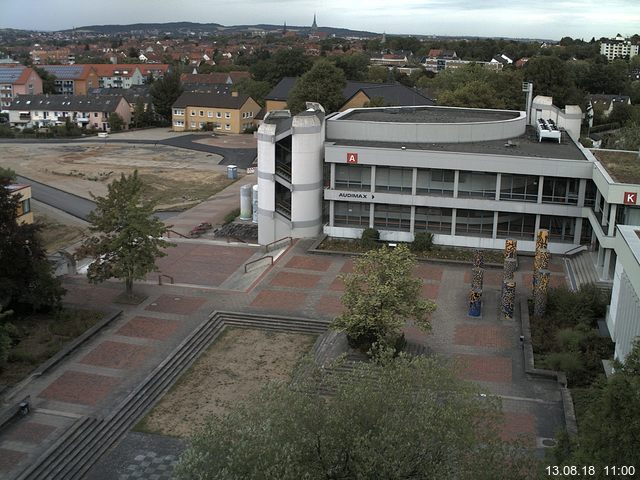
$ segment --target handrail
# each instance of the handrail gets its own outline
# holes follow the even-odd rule
[[[267,255],[247,263],[244,266],[244,273],[247,273],[247,267],[252,264],[254,264],[260,261],[268,258],[269,260],[270,258],[270,264],[273,265],[274,261],[274,260],[273,256],[269,255]]]
[[[162,277],[167,277],[170,281],[171,284],[174,284],[174,279],[172,276],[165,274],[160,274],[158,277],[158,285],[163,285],[162,281]]]
[[[189,238],[189,237],[174,230],[170,229],[169,229],[165,232],[167,232],[167,238],[171,238],[170,237],[169,233],[173,233],[183,238]]]
[[[587,250],[587,246],[585,245],[578,245],[578,246],[571,249],[563,253],[564,256],[570,256],[581,251],[583,251]]]
[[[269,252],[271,246],[272,246],[281,242],[285,240],[288,240],[290,245],[292,244],[293,240],[291,236],[286,236],[288,237],[283,237],[268,244],[263,248],[265,248],[265,252]]]

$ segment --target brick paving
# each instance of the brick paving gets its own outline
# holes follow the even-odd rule
[[[148,354],[154,349],[150,347],[111,341],[104,341],[97,346],[88,354],[82,358],[79,362],[80,363],[115,369],[123,369],[136,367],[140,365]]]
[[[12,470],[16,465],[24,459],[27,455],[26,453],[4,448],[0,448],[0,473],[4,472],[8,472]]]
[[[190,315],[197,311],[206,301],[206,298],[177,295],[162,294],[146,307],[145,310],[182,315]]]
[[[438,284],[423,284],[422,289],[422,296],[425,298],[433,300],[438,298],[440,288]]]
[[[503,411],[504,421],[501,430],[501,439],[508,441],[512,441],[519,440],[524,442],[530,447],[535,446],[535,440],[537,431],[536,418],[533,414],[526,412],[517,412]]]
[[[56,427],[44,424],[34,421],[25,421],[20,426],[20,428],[16,428],[12,430],[6,435],[5,440],[37,444],[48,437],[51,433],[55,431]]]
[[[117,378],[97,374],[68,370],[41,392],[38,396],[45,399],[94,406],[111,393],[120,380]]]
[[[463,345],[487,347],[491,347],[501,349],[505,349],[511,347],[513,343],[512,340],[513,337],[511,329],[497,325],[485,325],[461,324],[456,326],[455,333],[454,344]]]
[[[251,307],[269,310],[275,310],[293,312],[299,309],[301,305],[304,305],[307,295],[304,293],[294,292],[282,290],[262,290],[250,304]]]
[[[323,295],[320,299],[315,306],[315,310],[320,313],[325,315],[336,316],[340,314],[345,309],[341,302],[341,296],[337,295]]]
[[[501,286],[503,279],[503,274],[502,270],[485,270],[483,276],[483,284],[486,288],[486,286],[496,287]],[[464,274],[464,280],[465,284],[471,284],[472,274],[471,269],[467,269]]]
[[[176,321],[142,316],[135,316],[116,331],[117,335],[142,338],[148,338],[156,340],[165,340],[173,334],[180,324]]]
[[[414,276],[420,277],[427,281],[430,280],[437,281],[437,282],[441,281],[444,270],[442,266],[436,265],[432,265],[425,263],[420,263],[414,268],[413,272]]]
[[[460,370],[459,374],[462,379],[486,382],[508,383],[512,383],[512,359],[508,357],[462,354],[456,354],[455,357],[459,362]]]
[[[325,257],[321,257],[301,256],[299,255],[292,258],[285,266],[287,268],[293,268],[317,271],[324,271],[328,270],[332,263],[331,259]]]
[[[316,287],[322,276],[303,273],[297,273],[285,271],[282,271],[277,273],[271,282],[271,286],[278,286],[309,289]]]

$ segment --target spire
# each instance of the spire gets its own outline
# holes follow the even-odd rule
[[[313,21],[312,26],[311,28],[313,29],[317,29],[316,14],[314,13]]]
[[[286,22],[285,20],[282,32],[283,35],[287,33],[287,29]]]
[[[383,32],[383,34],[381,40],[381,44],[387,43],[386,42],[386,32]]]

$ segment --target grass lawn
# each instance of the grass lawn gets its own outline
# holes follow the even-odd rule
[[[57,221],[56,220],[36,211],[36,222],[43,225],[39,235],[43,245],[47,252],[51,253],[80,241],[86,235],[87,231],[79,226],[71,225],[66,225]]]
[[[637,153],[624,152],[620,151],[591,150],[594,155],[603,165],[614,180],[623,183],[640,183],[640,160]]]
[[[80,335],[103,318],[103,313],[85,310],[66,310],[57,315],[36,314],[22,319],[11,318],[7,319],[16,329],[14,343],[9,352],[8,363],[4,368],[0,368],[0,386],[10,386],[19,382],[38,366],[53,356],[66,344]]]
[[[195,172],[183,171],[179,177],[170,174],[159,175],[143,173],[139,175],[144,184],[143,195],[145,199],[157,202],[157,210],[185,210],[194,206],[222,190],[234,181],[227,178],[225,174],[214,172]]]

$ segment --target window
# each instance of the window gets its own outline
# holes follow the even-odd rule
[[[18,203],[17,213],[16,211],[18,217],[26,214],[30,212],[30,199],[26,199],[21,201]]]
[[[585,206],[594,207],[595,203],[597,188],[593,180],[587,180],[586,186],[585,197]]]
[[[411,194],[412,188],[412,178],[413,170],[412,168],[390,167],[377,167],[375,175],[375,190],[378,192],[390,191],[388,192],[398,192]]]
[[[342,226],[366,228],[369,226],[369,217],[370,205],[367,203],[345,202],[336,202],[334,204],[334,226]]]
[[[367,166],[343,164],[336,164],[335,169],[335,188],[337,189],[370,191],[371,167]]]
[[[573,243],[575,228],[575,218],[571,217],[552,216],[546,215],[540,215],[540,228],[549,230],[550,239],[561,242]]]
[[[196,122],[191,122],[190,125],[191,128],[194,129],[196,128]]]
[[[190,113],[191,116],[196,116],[196,114],[195,110],[191,110]]]
[[[184,121],[180,120],[177,120],[173,122],[174,126],[179,127],[183,127],[184,125]]]
[[[204,111],[202,110],[199,111],[199,116],[202,117],[204,117]]]
[[[199,127],[201,130],[204,129],[205,125],[205,122],[199,122]]]
[[[431,195],[448,196],[453,197],[454,179],[455,172],[452,170],[430,169],[418,169],[417,174],[417,187],[416,192],[418,195],[422,195],[426,194]]]
[[[579,179],[573,178],[549,177],[544,177],[542,203],[553,203],[577,205],[578,201],[578,193]]]
[[[221,112],[216,112],[216,118],[222,118]]]
[[[494,214],[492,211],[477,210],[457,209],[455,234],[459,236],[473,236],[492,237]]]
[[[460,171],[459,176],[458,197],[486,198],[495,199],[496,181],[497,177],[495,173]]]
[[[497,230],[497,234],[498,238],[518,238],[528,240],[534,240],[535,220],[535,215],[506,212],[499,212]]]
[[[451,234],[452,208],[428,207],[416,207],[415,212],[415,217],[414,226],[415,232],[426,231],[433,233]]]
[[[374,227],[378,229],[389,230],[410,231],[410,227],[411,207],[402,205],[376,204],[374,207]]]
[[[230,130],[231,128],[230,124],[225,124],[225,130]]]
[[[537,202],[539,177],[535,176],[519,175],[503,174],[501,177],[501,185],[500,200],[522,201],[529,202]]]
[[[229,119],[231,118],[231,114],[229,112],[225,112],[225,119]]]
[[[97,118],[98,116],[98,112],[94,112],[94,118]]]
[[[179,116],[184,116],[184,109],[174,109],[173,111],[174,115]]]
[[[213,118],[213,112],[209,111],[207,113],[207,117],[209,118]]]
[[[254,111],[253,113],[252,111],[248,113],[249,118],[252,118],[254,115]]]

